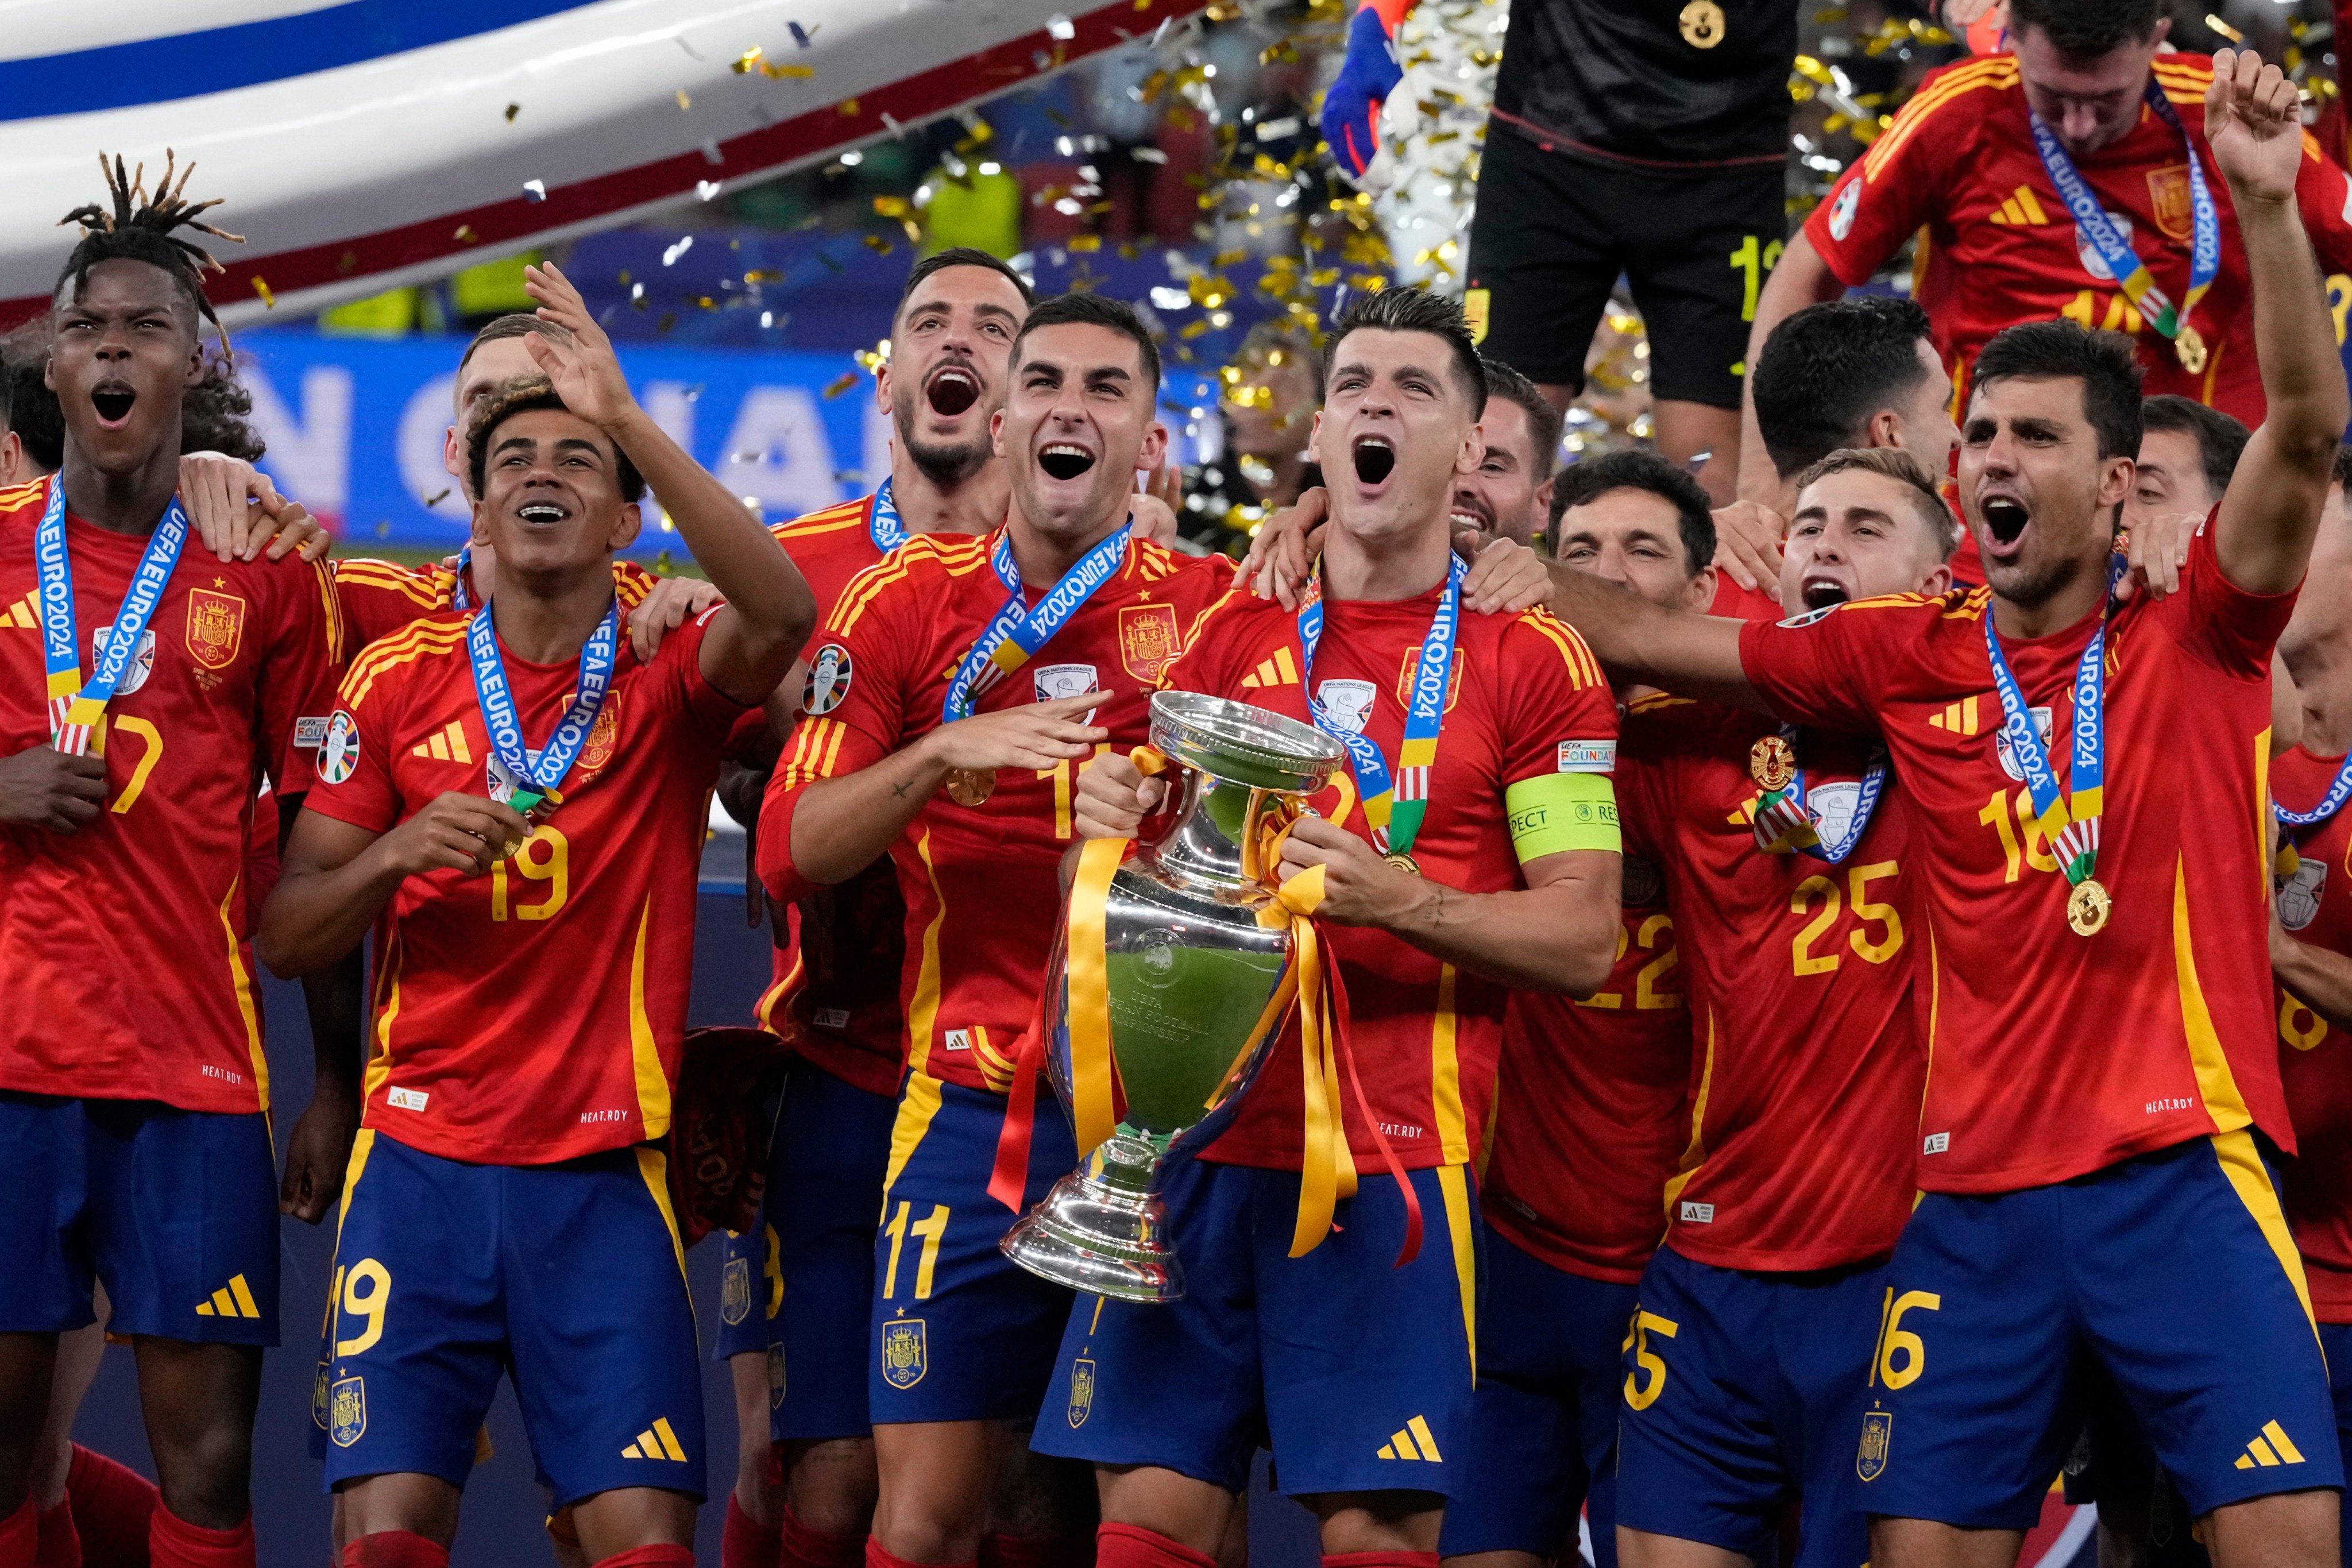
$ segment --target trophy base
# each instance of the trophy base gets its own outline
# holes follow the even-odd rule
[[[1184,1273],[1162,1236],[1165,1221],[1164,1201],[1149,1186],[1160,1163],[1157,1152],[1139,1139],[1115,1136],[1079,1171],[1064,1176],[1042,1201],[1009,1230],[999,1245],[1005,1256],[1029,1272],[1078,1292],[1143,1304],[1171,1302],[1185,1295]]]

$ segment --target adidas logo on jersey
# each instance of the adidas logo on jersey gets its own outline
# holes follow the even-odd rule
[[[1255,670],[1243,678],[1241,684],[1244,689],[1259,689],[1299,684],[1298,673],[1287,646],[1277,648],[1273,656],[1260,662]]]
[[[2021,184],[1992,215],[1990,221],[1996,226],[2034,226],[2046,225],[2051,221],[2031,187]]]
[[[472,761],[461,720],[452,720],[443,728],[432,733],[427,740],[411,747],[412,755],[469,764]]]
[[[1927,721],[1928,726],[1967,736],[1973,736],[1979,732],[1979,697],[1973,695],[1948,705],[1942,712],[1930,715]]]
[[[1393,1434],[1390,1442],[1381,1446],[1377,1451],[1378,1458],[1440,1463],[1442,1458],[1431,1429],[1423,1417],[1416,1415],[1402,1428]]]
[[[659,1417],[632,1443],[622,1449],[621,1456],[625,1458],[660,1460],[683,1463],[688,1459],[667,1417]]]
[[[215,1290],[207,1300],[200,1302],[194,1308],[195,1315],[257,1320],[263,1315],[242,1273],[233,1277],[226,1287]]]
[[[0,626],[8,626],[25,629],[36,628],[38,624],[37,610],[37,590],[28,593],[21,599],[0,609]]]
[[[2289,1438],[2279,1423],[2273,1420],[2264,1425],[2260,1435],[2252,1440],[2245,1450],[2234,1462],[2234,1468],[2241,1470],[2303,1463],[2305,1458]]]

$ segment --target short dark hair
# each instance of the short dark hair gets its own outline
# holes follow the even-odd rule
[[[2210,492],[2217,499],[2226,490],[2252,433],[2240,420],[2180,395],[2167,394],[2145,397],[2140,407],[2143,436],[2149,431],[2186,432],[2197,440],[2205,480]]]
[[[2163,0],[2011,0],[2009,26],[2012,33],[2021,33],[2029,26],[2041,30],[2062,54],[2077,58],[2101,55],[2127,43],[2146,43],[2154,37],[2159,19],[2166,14]]]
[[[1749,375],[1758,424],[1768,457],[1784,479],[1832,452],[1866,444],[1866,425],[1876,413],[1916,390],[1928,373],[1916,353],[1919,342],[1931,340],[1930,320],[1923,308],[1910,299],[1871,296],[1811,305],[1790,315],[1770,332]]]
[[[1022,342],[1041,328],[1064,324],[1098,325],[1129,338],[1137,345],[1152,405],[1156,409],[1161,365],[1158,348],[1131,305],[1107,296],[1087,292],[1068,292],[1034,303],[1016,335],[1013,349],[1013,363],[1019,365]]]
[[[950,247],[921,258],[912,268],[892,311],[893,324],[918,287],[935,274],[957,267],[976,267],[994,272],[1011,283],[1019,294],[1025,308],[1036,304],[1034,292],[1030,283],[1003,260],[988,252],[972,247]]]
[[[1418,286],[1391,288],[1354,294],[1331,330],[1326,354],[1326,380],[1336,364],[1341,342],[1358,330],[1428,333],[1443,339],[1450,347],[1460,384],[1470,397],[1473,419],[1482,416],[1489,390],[1484,362],[1479,357],[1461,307],[1454,300]]]
[[[1536,479],[1538,483],[1551,476],[1557,464],[1559,447],[1564,425],[1563,416],[1545,398],[1534,382],[1507,363],[1482,357],[1482,365],[1486,378],[1489,406],[1496,396],[1513,403],[1526,412],[1535,446]]]
[[[2085,416],[2097,436],[2099,458],[2136,458],[2142,435],[2142,371],[2131,339],[2116,331],[2087,330],[2070,321],[2058,320],[2013,325],[1994,336],[1979,354],[1974,369],[1974,385],[1979,391],[1992,382],[2013,377],[2074,379],[2082,383]]]
[[[1913,510],[1935,542],[1939,560],[1948,562],[1959,541],[1956,520],[1925,466],[1912,453],[1898,447],[1848,448],[1829,454],[1800,473],[1792,482],[1799,495],[1820,479],[1845,471],[1868,471],[1906,485]]]
[[[1666,500],[1676,510],[1679,535],[1686,554],[1686,571],[1693,577],[1714,562],[1717,541],[1708,496],[1690,473],[1648,451],[1624,450],[1575,463],[1560,470],[1553,493],[1550,516],[1553,548],[1557,551],[1559,524],[1567,510],[1596,500],[1611,491],[1625,489],[1643,490]]]
[[[167,161],[152,196],[143,184],[143,163],[135,174],[126,172],[123,159],[100,153],[100,165],[108,188],[109,205],[88,204],[68,213],[59,223],[79,225],[83,232],[58,276],[51,296],[68,289],[78,301],[87,288],[90,268],[105,261],[120,259],[142,261],[163,270],[199,319],[212,322],[226,344],[226,333],[203,289],[203,272],[226,270],[202,245],[179,234],[183,228],[240,244],[243,238],[200,220],[200,215],[221,203],[219,198],[192,203],[184,195],[194,163],[180,171],[174,186],[175,156],[167,150]]]
[[[2338,445],[2333,463],[2332,478],[2338,489],[2344,491],[2348,499],[2352,499],[2352,445]]]
[[[492,437],[498,426],[517,415],[540,410],[571,411],[547,377],[536,374],[512,378],[500,384],[488,395],[467,430],[467,461],[473,496],[484,496],[487,465]],[[604,437],[616,458],[616,477],[622,500],[627,503],[638,502],[646,492],[646,483],[633,461],[608,436]]]
[[[477,331],[461,356],[458,368],[460,375],[478,350],[488,342],[537,335],[556,342],[568,344],[573,341],[573,333],[559,323],[543,320],[532,311],[519,311],[499,315]]]
[[[65,431],[61,405],[56,395],[46,385],[45,375],[50,338],[48,319],[46,315],[0,338],[0,388],[5,388],[5,410],[0,410],[0,427],[16,433],[29,460],[47,473],[61,468]]]

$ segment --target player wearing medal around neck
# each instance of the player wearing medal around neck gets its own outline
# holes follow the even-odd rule
[[[2079,1424],[2078,1355],[2105,1367],[2195,1511],[2218,1567],[2333,1562],[2342,1475],[2320,1346],[2266,1156],[2294,1147],[2280,1084],[2265,937],[2269,660],[2309,558],[2339,433],[2352,412],[2294,193],[2303,153],[2294,86],[2252,55],[2221,53],[2204,116],[2242,229],[2268,409],[2174,593],[2108,610],[2114,523],[2140,445],[2138,370],[2126,342],[2061,321],[2012,328],[1984,349],[1963,416],[1958,488],[1990,584],[1966,595],[1868,599],[1771,624],[1735,626],[1665,612],[1571,571],[1558,571],[1553,603],[1612,667],[1682,692],[1771,710],[1786,721],[1878,732],[1916,808],[1913,860],[1926,880],[1916,984],[1926,988],[1929,1060],[1916,1181],[1925,1191],[1895,1252],[1856,1458],[1878,1568],[2000,1568],[2011,1562]]]
[[[1886,1264],[1911,1207],[1915,1132],[1925,1065],[1918,1037],[1910,949],[1923,942],[1916,804],[1895,784],[1884,746],[1859,736],[1798,727],[1726,705],[1654,692],[1630,704],[1619,762],[1629,850],[1660,863],[1692,1001],[1692,1112],[1677,1170],[1664,1185],[1665,1240],[1643,1275],[1625,1353],[1616,1495],[1619,1552],[1625,1568],[1731,1568],[1768,1558],[1789,1500],[1800,1502],[1799,1568],[1856,1568],[1870,1553],[1853,1450],[1885,1292]],[[1777,599],[1721,593],[1714,613],[1756,618],[1947,589],[1956,529],[1927,471],[1905,451],[1837,451],[1800,474]],[[1559,560],[1613,578],[1605,549],[1622,522],[1605,512],[1580,525],[1564,517]],[[1626,574],[1646,602],[1680,608]]]
[[[843,882],[771,908],[774,979],[757,1003],[758,1022],[796,1040],[770,1159],[767,1209],[758,1231],[724,1237],[726,1284],[714,1353],[730,1362],[739,1413],[739,1477],[728,1508],[721,1568],[772,1568],[781,1552],[793,1568],[861,1568],[877,1486],[868,1397],[874,1237],[907,1046],[899,997],[906,913],[895,868],[885,857]],[[874,492],[770,527],[828,612],[852,580],[917,534],[984,535],[1004,521],[1010,492],[1009,467],[994,454],[990,425],[1005,398],[1013,343],[1033,300],[1028,285],[1006,264],[983,251],[954,247],[913,268],[893,319],[891,354],[877,372],[876,404],[891,418],[890,472]],[[759,765],[730,763],[719,796],[752,832],[782,734],[803,711],[819,720],[835,710],[866,672],[842,644],[820,640],[764,711],[739,726],[733,751]],[[772,1456],[781,1460],[782,1487],[768,1482]]]
[[[988,1195],[1018,1038],[1032,1020],[1060,905],[1057,864],[1074,835],[1074,784],[1088,760],[1146,739],[1149,693],[1231,578],[1228,563],[1177,555],[1129,531],[1135,471],[1158,466],[1166,435],[1155,419],[1158,353],[1129,307],[1097,295],[1069,295],[1036,304],[1013,342],[1010,390],[990,426],[1012,484],[1007,523],[985,537],[922,533],[850,583],[818,642],[852,678],[835,705],[802,721],[764,798],[758,867],[770,896],[785,902],[845,881],[887,854],[907,907],[902,1005],[908,1054],[875,1248],[869,1395],[881,1486],[866,1556],[874,1565],[974,1563],[984,1535],[1044,1537],[1073,1527],[1047,1508],[992,1521],[992,1479],[1019,1462],[1020,1430],[1034,1420],[1072,1298],[1003,1258],[997,1244],[1018,1215]],[[1026,1173],[1025,1207],[1077,1163],[1066,1119],[1040,1116]],[[1034,1554],[1048,1543],[1030,1539],[1008,1548]]]
[[[250,1435],[264,1346],[277,1342],[280,1208],[315,1220],[332,1201],[358,1109],[358,1040],[320,1033],[318,1096],[294,1127],[282,1190],[272,1160],[266,1058],[248,945],[247,859],[266,773],[283,810],[307,792],[341,653],[325,572],[298,561],[208,560],[175,491],[186,390],[203,380],[204,253],[184,229],[216,235],[167,170],[152,195],[117,162],[108,171],[110,202],[69,215],[84,230],[58,279],[47,374],[65,426],[58,473],[0,493],[0,595],[15,625],[0,644],[0,858],[10,890],[0,905],[0,966],[13,990],[0,1037],[0,1129],[14,1193],[0,1243],[0,1563],[30,1564],[41,1532],[26,1489],[59,1334],[92,1321],[93,1281],[106,1286],[115,1331],[132,1341],[163,1497],[146,1532],[159,1565],[251,1563]]]
[[[1460,1484],[1475,1360],[1476,1214],[1469,1162],[1481,1144],[1510,991],[1590,994],[1608,979],[1619,931],[1618,827],[1610,779],[1617,716],[1599,667],[1574,634],[1545,613],[1465,616],[1449,514],[1457,478],[1477,468],[1486,380],[1458,306],[1413,288],[1360,296],[1335,327],[1315,442],[1330,508],[1318,593],[1296,612],[1237,589],[1212,612],[1160,684],[1250,702],[1324,728],[1347,743],[1354,761],[1289,833],[1279,869],[1324,922],[1351,1015],[1343,1067],[1302,1065],[1300,1022],[1292,1016],[1230,1130],[1167,1178],[1168,1233],[1183,1256],[1189,1293],[1166,1306],[1080,1298],[1034,1441],[1037,1449],[1095,1461],[1103,1510],[1097,1560],[1107,1568],[1210,1568],[1256,1448],[1270,1432],[1279,1485],[1318,1513],[1324,1561],[1362,1568],[1435,1568],[1444,1500]],[[1081,778],[1077,812],[1085,837],[1130,837],[1164,787],[1114,753]]]
[[[2285,1213],[2305,1264],[2332,1384],[2339,1444],[2352,1448],[2352,813],[2343,809],[2352,785],[2347,753],[2352,753],[2352,447],[2339,448],[2306,583],[2278,646],[2302,709],[2300,742],[2273,760],[2270,787],[2280,812],[2270,949],[2278,986],[2281,1074],[2299,1151],[2284,1170]]]
[[[1440,1542],[1447,1568],[1537,1568],[1577,1551],[1579,1511],[1586,1515],[1596,1568],[1617,1568],[1616,1504],[1622,1346],[1636,1307],[1637,1286],[1661,1239],[1661,1195],[1690,1139],[1691,987],[1658,857],[1633,848],[1651,833],[1623,807],[1628,781],[1622,751],[1617,779],[1626,853],[1616,963],[1603,989],[1582,1000],[1529,991],[1514,992],[1506,1015],[1490,1139],[1479,1181],[1486,1287],[1479,1314],[1478,1375],[1465,1438],[1445,1461],[1460,1467]],[[1566,468],[1550,489],[1561,504],[1536,528],[1567,558],[1671,607],[1706,609],[1717,596],[1716,541],[1708,498],[1692,475],[1651,454],[1623,452]],[[1656,692],[1639,687],[1615,690],[1622,724]],[[1501,389],[1496,384],[1480,427],[1491,444]]]
[[[730,726],[787,671],[815,616],[807,585],[725,485],[700,470],[634,401],[609,342],[552,266],[527,272],[531,295],[572,340],[527,339],[544,376],[508,384],[487,400],[468,429],[477,527],[499,552],[499,594],[476,611],[426,617],[355,660],[321,752],[320,782],[288,847],[284,875],[262,913],[261,951],[279,973],[301,973],[352,949],[375,927],[377,1059],[345,1197],[320,1375],[330,1438],[325,1478],[344,1502],[347,1563],[445,1565],[478,1430],[502,1367],[511,1365],[533,1450],[591,1562],[688,1565],[705,1460],[695,1333],[661,1150],[684,1026],[705,805]],[[635,537],[647,482],[727,600],[669,636],[650,662],[623,645],[611,556]]]

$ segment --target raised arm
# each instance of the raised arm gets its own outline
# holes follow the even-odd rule
[[[1771,711],[1746,677],[1740,654],[1741,621],[1665,609],[1590,573],[1555,562],[1549,563],[1554,587],[1548,605],[1554,615],[1572,625],[1613,678],[1652,684],[1683,696],[1710,700],[1760,712]]]
[[[2336,448],[2352,412],[2321,277],[2299,213],[2295,186],[2305,154],[2296,86],[2252,53],[2217,53],[2206,106],[2206,128],[2215,163],[2228,182],[2245,249],[2252,299],[2256,355],[2267,404],[2266,418],[2251,439],[2218,510],[2214,542],[2221,567],[2232,584],[2253,594],[2284,594],[2304,578]]]
[[[604,428],[655,491],[695,559],[728,603],[709,622],[700,650],[701,672],[719,691],[747,705],[760,704],[778,687],[817,621],[818,608],[805,580],[751,511],[656,424],[634,398],[611,344],[577,290],[552,263],[526,268],[526,289],[540,304],[539,316],[571,331],[570,344],[535,334],[523,342],[572,411]]]

